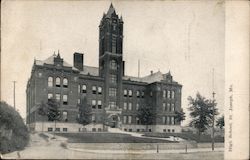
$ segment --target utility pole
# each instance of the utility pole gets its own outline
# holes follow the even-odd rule
[[[16,110],[15,103],[15,85],[16,81],[13,81],[14,87],[13,95],[14,101],[13,105],[14,103],[14,110]]]
[[[214,151],[214,127],[215,115],[214,111],[215,113],[215,106],[213,105],[215,105],[214,101],[215,99],[214,84],[214,67],[213,69],[213,79],[212,83],[213,85],[212,100],[213,111],[212,114],[213,112],[212,119],[212,151]]]

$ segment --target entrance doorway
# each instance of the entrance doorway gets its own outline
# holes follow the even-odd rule
[[[118,127],[118,123],[119,119],[118,115],[112,115],[110,118],[110,127],[113,128],[117,128]]]

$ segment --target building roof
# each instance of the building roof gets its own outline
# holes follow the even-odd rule
[[[88,75],[89,74],[95,76],[99,76],[99,68],[97,67],[88,66],[84,65],[83,67],[83,71],[80,72],[80,74]]]
[[[35,64],[37,65],[41,65],[41,66],[45,64],[48,64],[53,65],[54,63],[54,58],[55,58],[59,55],[54,54],[53,55],[42,61],[43,60],[35,60]],[[78,70],[78,69],[74,67],[65,61],[63,59],[63,66],[68,67],[72,67],[73,70]]]

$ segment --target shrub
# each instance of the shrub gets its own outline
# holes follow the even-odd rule
[[[0,152],[2,153],[13,152],[11,151],[21,150],[28,144],[29,140],[29,135],[28,130],[23,121],[23,120],[17,111],[14,110],[13,107],[9,106],[8,104],[4,102],[0,102]]]

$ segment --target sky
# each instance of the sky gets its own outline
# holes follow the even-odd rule
[[[188,102],[188,96],[194,97],[197,92],[211,100],[213,89],[216,94],[215,96],[220,113],[223,114],[224,109],[225,62],[224,64],[225,52],[225,15],[224,4],[219,1],[127,1],[118,1],[112,0],[116,13],[123,16],[124,26],[123,56],[125,61],[125,75],[138,76],[138,60],[140,60],[140,76],[150,75],[150,71],[166,73],[170,70],[174,80],[183,85],[182,92],[182,107],[186,113],[186,120],[182,123],[185,125],[189,123]],[[64,60],[73,65],[73,52],[84,52],[84,64],[92,66],[98,66],[98,26],[102,17],[103,13],[108,11],[111,1],[41,1],[21,1],[6,1],[2,2],[1,19],[1,87],[1,99],[13,106],[13,81],[16,81],[16,106],[23,117],[25,117],[26,107],[26,85],[35,59],[44,60],[59,50],[60,54]],[[213,67],[214,69],[214,81],[213,78]]]

